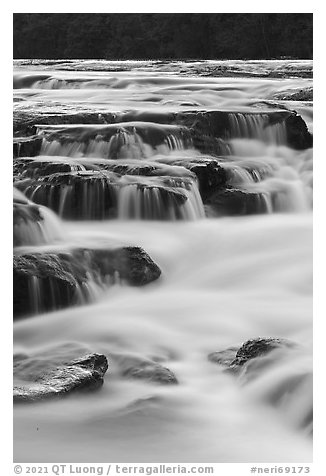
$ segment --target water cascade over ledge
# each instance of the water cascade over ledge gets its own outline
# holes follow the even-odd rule
[[[209,462],[306,463],[312,460],[312,193],[313,189],[312,102],[297,91],[312,91],[311,62],[293,61],[116,62],[88,60],[18,60],[14,69],[14,207],[14,462],[101,462],[106,459],[124,462]]]

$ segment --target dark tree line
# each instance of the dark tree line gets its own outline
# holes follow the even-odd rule
[[[286,57],[312,59],[313,44],[312,35],[313,22],[311,13],[269,13],[197,14],[193,13],[181,14],[164,13],[122,14],[31,13],[16,13],[14,17],[14,58],[76,59],[80,58],[101,59],[254,59]]]

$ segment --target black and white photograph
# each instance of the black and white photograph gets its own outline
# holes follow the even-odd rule
[[[261,467],[283,468],[283,473],[308,473],[313,459],[313,355],[312,280],[313,256],[313,13],[149,13],[134,13],[18,13],[13,15],[13,226],[13,464],[79,463],[80,474],[91,474],[91,467],[82,464],[122,463],[174,465],[196,463],[196,473],[213,474],[208,468],[221,463],[249,463]]]

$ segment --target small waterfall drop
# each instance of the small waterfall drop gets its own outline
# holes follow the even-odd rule
[[[39,245],[62,240],[63,236],[62,228],[59,220],[53,212],[44,206],[37,205],[29,200],[20,192],[14,188],[13,221],[14,229],[13,227],[14,246],[31,245]]]
[[[126,176],[122,181],[122,185],[118,193],[118,218],[123,219],[172,220],[194,220],[206,217],[201,197],[197,185],[194,181],[182,179],[174,179],[170,177],[161,181],[154,179],[152,185],[144,187],[140,179],[137,184],[134,177],[131,178]]]
[[[280,123],[269,125],[269,118],[267,114],[253,114],[229,113],[228,117],[231,125],[230,136],[232,138],[239,138],[258,139],[264,142],[279,145],[286,144],[287,136],[286,129],[284,121]]]
[[[82,157],[88,157],[114,159],[122,159],[131,158],[135,159],[148,158],[158,153],[167,154],[175,150],[183,150],[194,147],[190,132],[183,127],[170,125],[138,122],[134,122],[92,127],[82,126],[78,128],[70,127],[61,130],[59,129],[39,126],[37,133],[43,138],[40,154],[49,156]],[[58,137],[61,131],[63,137]]]

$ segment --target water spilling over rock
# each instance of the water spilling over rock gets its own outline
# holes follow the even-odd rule
[[[29,200],[20,192],[14,188],[13,207],[13,243],[14,247],[25,245],[38,245],[46,243],[50,243],[54,241],[61,240],[63,236],[59,221],[55,214],[43,206],[37,206]]]
[[[133,247],[126,247],[109,250],[93,249],[95,250],[79,249],[63,252],[32,252],[16,254],[14,258],[14,316],[20,316],[32,313],[40,313],[78,304],[82,304],[94,300],[99,294],[101,289],[122,281],[135,286],[141,286],[157,279],[161,273],[159,268],[141,248]]]
[[[289,61],[119,62],[84,60],[18,60],[14,67],[14,101],[14,399],[18,402],[33,401],[34,405],[14,405],[15,461],[101,461],[108,450],[111,459],[126,462],[189,461],[189,453],[196,462],[254,462],[285,462],[310,461],[312,424],[311,367],[311,304],[312,102],[303,100],[312,95],[312,62]],[[81,396],[80,390],[101,390]],[[279,336],[253,340],[256,335]],[[110,373],[105,379],[108,357]]]

